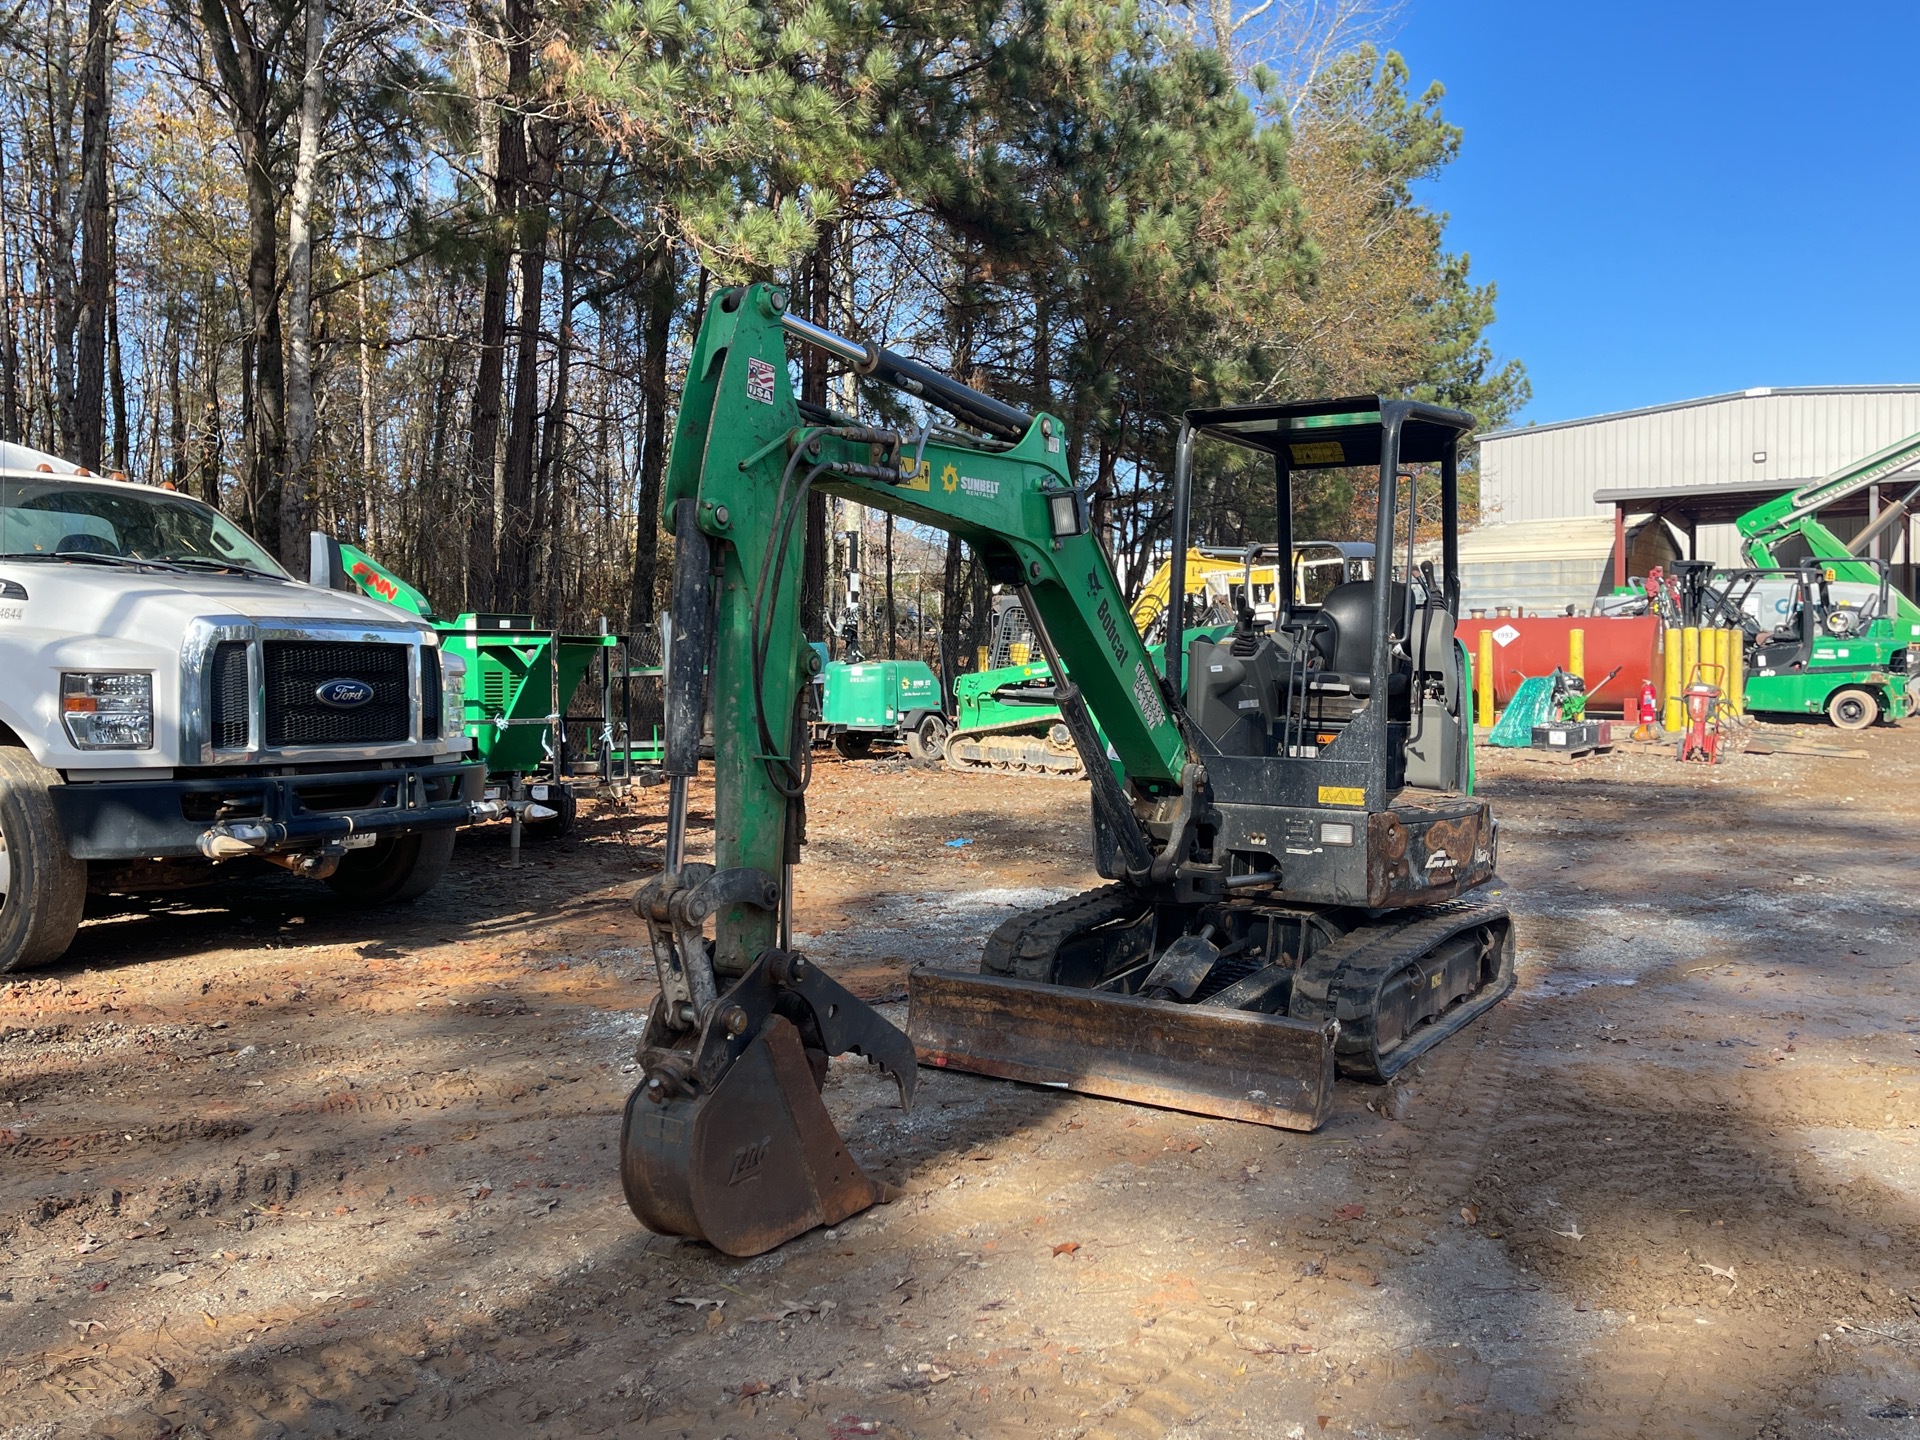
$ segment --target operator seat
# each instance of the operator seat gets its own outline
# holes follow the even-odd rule
[[[1327,592],[1321,603],[1320,614],[1312,634],[1312,644],[1323,662],[1318,679],[1343,684],[1357,699],[1371,696],[1374,581],[1346,581]],[[1394,618],[1405,616],[1409,589],[1403,582],[1390,583],[1389,600]],[[1403,670],[1395,670],[1389,677],[1389,701],[1406,695],[1410,679]]]

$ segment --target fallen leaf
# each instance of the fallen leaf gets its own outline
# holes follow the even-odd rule
[[[192,1278],[190,1272],[184,1270],[165,1271],[151,1279],[149,1285],[155,1288],[160,1288],[180,1284]]]
[[[736,1392],[739,1398],[747,1398],[767,1393],[772,1387],[765,1382],[759,1381],[750,1381],[741,1385]]]
[[[916,1366],[917,1373],[926,1377],[929,1383],[934,1384],[942,1383],[952,1377],[952,1371],[936,1365],[923,1362]]]
[[[315,1302],[322,1303],[345,1298],[344,1292],[332,1291],[310,1292],[310,1300]]]
[[[1587,1238],[1579,1229],[1577,1223],[1573,1223],[1567,1230],[1555,1231],[1554,1234],[1577,1242]]]
[[[1462,1207],[1459,1213],[1464,1223],[1470,1226],[1478,1225],[1480,1214],[1478,1207],[1472,1203]]]
[[[1701,1263],[1697,1267],[1709,1273],[1711,1277],[1735,1281],[1737,1278],[1734,1270],[1730,1268],[1723,1268],[1707,1263]]]
[[[1056,1257],[1063,1255],[1072,1255],[1081,1248],[1079,1242],[1069,1241],[1056,1244],[1052,1247],[1052,1254]]]
[[[83,1337],[89,1333],[92,1328],[106,1329],[106,1322],[96,1319],[82,1319],[80,1320],[71,1320],[67,1322],[70,1327],[76,1329]]]
[[[689,1307],[697,1311],[712,1309],[717,1310],[724,1307],[726,1300],[688,1295],[672,1296],[672,1303]]]
[[[1334,1215],[1337,1220],[1347,1221],[1358,1219],[1365,1215],[1365,1206],[1361,1204],[1348,1204],[1336,1208]]]

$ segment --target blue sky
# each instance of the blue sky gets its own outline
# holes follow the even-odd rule
[[[1498,282],[1500,320],[1490,334],[1499,353],[1527,363],[1535,397],[1519,419],[1542,422],[1758,386],[1920,381],[1920,175],[1920,103],[1907,79],[1920,45],[1920,4],[1861,0],[1791,8],[1778,0],[1619,0],[1607,5],[1548,0],[1411,0],[1389,44],[1407,58],[1416,91],[1435,78],[1446,84],[1445,114],[1466,131],[1462,156],[1421,198],[1451,215],[1448,246],[1470,253],[1476,278]]]

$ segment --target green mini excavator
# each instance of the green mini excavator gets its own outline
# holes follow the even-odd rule
[[[1201,437],[1249,448],[1273,468],[1279,564],[1290,574],[1293,476],[1307,470],[1357,466],[1379,474],[1374,577],[1335,586],[1315,605],[1292,603],[1166,650],[1158,667],[1130,618],[1067,462],[1062,422],[1015,408],[912,360],[788,315],[782,291],[759,284],[715,296],[696,337],[665,483],[663,517],[675,536],[671,632],[665,664],[668,813],[663,870],[635,895],[660,975],[623,1124],[622,1179],[630,1207],[651,1230],[702,1238],[728,1254],[753,1255],[888,1196],[850,1154],[818,1095],[830,1055],[860,1053],[893,1077],[910,1103],[919,1063],[1307,1131],[1327,1116],[1335,1074],[1382,1081],[1496,1003],[1512,987],[1514,943],[1508,911],[1494,899],[1495,823],[1472,789],[1470,669],[1453,627],[1458,600],[1456,451],[1471,418],[1427,403],[1371,397],[1189,411],[1176,450],[1170,593],[1183,594],[1192,452]],[[1093,858],[1106,886],[1007,921],[989,938],[977,970],[914,969],[905,1035],[793,948],[791,874],[804,842],[808,753],[804,691],[817,661],[799,626],[804,514],[813,491],[849,498],[958,535],[1021,601],[1058,686],[1055,700],[1091,779]],[[794,400],[788,376],[789,336],[953,417],[953,425],[892,430]],[[713,861],[688,860],[689,794],[708,706],[713,716]],[[1423,472],[1443,517],[1440,567],[1413,564],[1411,531]]]

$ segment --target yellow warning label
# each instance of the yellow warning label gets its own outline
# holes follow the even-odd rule
[[[1319,786],[1318,791],[1318,802],[1323,805],[1353,807],[1363,807],[1365,803],[1365,793],[1362,787]]]
[[[1345,460],[1342,442],[1335,440],[1289,444],[1293,463],[1303,465],[1340,464]]]
[[[931,468],[929,461],[924,458],[905,458],[902,462],[901,468],[906,477],[897,487],[906,490],[924,492],[930,491]]]

